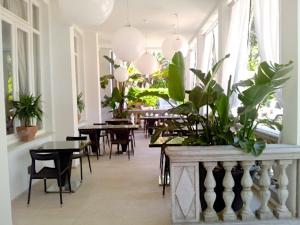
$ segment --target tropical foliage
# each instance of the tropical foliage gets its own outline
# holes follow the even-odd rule
[[[266,99],[284,84],[289,79],[288,74],[292,69],[292,62],[285,65],[274,64],[263,62],[260,64],[257,72],[253,78],[231,85],[231,77],[228,82],[228,88],[225,92],[222,87],[216,82],[215,77],[222,64],[230,55],[226,56],[214,65],[210,71],[206,74],[199,70],[191,69],[200,81],[198,85],[191,90],[185,91],[183,86],[184,66],[184,60],[181,53],[177,52],[174,56],[169,69],[169,95],[162,95],[156,92],[143,93],[142,96],[151,94],[163,98],[167,101],[171,99],[178,101],[184,101],[184,91],[188,96],[187,100],[178,106],[174,107],[168,111],[168,113],[181,115],[182,121],[176,121],[170,120],[164,125],[157,129],[155,133],[152,137],[152,141],[156,140],[162,132],[176,129],[184,131],[187,137],[183,143],[187,145],[221,145],[232,144],[240,148],[246,152],[256,156],[261,154],[265,148],[265,142],[255,137],[255,129],[259,123],[266,123],[266,121],[257,119],[258,111]],[[237,116],[233,116],[231,112],[230,99],[233,93],[237,93],[241,104],[238,110]]]
[[[18,101],[12,101],[13,108],[15,109],[14,116],[14,118],[19,118],[22,126],[28,127],[33,125],[33,119],[36,119],[41,120],[42,114],[42,110],[40,106],[40,100],[41,96],[36,97],[32,95],[20,94],[19,99]]]

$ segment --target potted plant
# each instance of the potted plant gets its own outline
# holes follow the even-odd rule
[[[85,104],[82,98],[83,97],[83,93],[81,91],[77,96],[77,104],[78,118],[78,122],[79,122],[81,118],[81,114],[84,110],[85,108]]]
[[[16,128],[17,132],[18,135],[21,141],[26,142],[33,140],[37,131],[37,127],[38,126],[34,125],[34,120],[41,120],[42,113],[43,113],[40,106],[40,100],[41,96],[36,97],[32,95],[22,94],[20,94],[19,99],[18,101],[12,101],[12,104],[15,111],[14,112],[14,117],[12,118],[19,118],[21,124],[20,126]]]
[[[149,92],[143,93],[139,96],[152,95],[156,95],[170,102],[170,99],[182,102],[179,106],[174,107],[167,112],[170,114],[179,114],[183,120],[179,121],[170,120],[156,130],[151,140],[153,142],[160,136],[162,132],[173,130],[181,130],[186,137],[182,145],[204,146],[221,145],[233,145],[237,149],[256,156],[260,155],[266,147],[265,141],[260,139],[255,136],[255,130],[258,124],[266,122],[268,126],[271,121],[261,120],[258,117],[258,112],[264,101],[285,83],[289,79],[288,74],[292,69],[292,62],[285,65],[274,64],[265,62],[260,63],[257,71],[253,78],[232,85],[231,77],[228,82],[228,87],[226,91],[216,82],[215,77],[224,60],[230,56],[226,56],[214,65],[210,71],[206,74],[199,70],[191,69],[200,81],[198,85],[191,90],[184,90],[184,60],[181,53],[177,52],[174,56],[169,68],[169,95],[164,95],[154,92]],[[222,182],[225,173],[223,168],[220,166],[214,169],[214,174],[217,182],[216,191],[217,197],[215,210],[220,211],[224,207],[224,203],[217,200],[223,201],[222,196],[223,187]],[[243,173],[238,166],[233,169],[233,176],[235,180],[235,185],[234,190],[240,192],[241,190],[240,181]],[[240,104],[235,115],[231,112],[230,100],[233,94],[237,94]],[[232,206],[236,210],[240,209],[242,204],[241,199],[236,199]],[[202,207],[206,209],[203,192],[200,195]],[[205,177],[206,170],[200,166],[200,176]],[[204,188],[203,179],[199,186]],[[237,198],[241,195],[236,194]]]

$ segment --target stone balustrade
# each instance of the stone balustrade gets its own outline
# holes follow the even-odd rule
[[[171,173],[171,190],[172,220],[173,224],[261,224],[279,224],[283,225],[294,224],[300,225],[300,169],[300,147],[289,145],[268,145],[265,151],[260,157],[255,157],[245,153],[232,146],[195,146],[167,147],[166,153],[170,159]],[[222,210],[217,211],[215,206],[219,204],[216,200],[218,195],[216,187],[218,183],[222,186],[221,195],[224,205]],[[240,191],[235,191],[237,183],[233,172],[237,167],[241,173],[239,182],[241,189]],[[237,210],[233,210],[233,202],[237,194],[240,198],[241,207]],[[224,171],[222,180],[216,179],[214,174],[216,169]],[[274,180],[270,173],[274,169],[276,178],[276,184],[274,185]],[[200,170],[205,170],[204,176]]]

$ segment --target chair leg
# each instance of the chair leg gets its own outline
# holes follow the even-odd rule
[[[132,135],[134,146],[136,146],[135,137],[134,130],[132,130]]]
[[[61,206],[63,204],[62,195],[62,191],[61,180],[61,176],[59,173],[58,180],[59,187],[60,201]]]
[[[30,203],[31,192],[32,180],[30,176],[29,186],[28,195],[27,205],[31,204]]]
[[[47,182],[46,184],[47,179],[44,179],[44,192],[47,193]]]
[[[68,171],[67,174],[68,178],[69,188],[70,193],[72,193],[71,180],[70,171]]]
[[[131,140],[131,149],[134,157],[134,147],[133,140]]]
[[[89,167],[90,173],[92,173],[91,165],[89,153],[87,151],[87,156]]]
[[[127,148],[128,156],[128,160],[130,160],[130,153],[129,144],[127,144]]]
[[[105,136],[102,137],[103,146],[104,154],[105,152]]]
[[[82,157],[79,158],[80,162],[80,169],[81,183],[83,179],[82,163]]]
[[[111,159],[112,151],[112,144],[111,142],[110,148],[110,152],[109,159]]]

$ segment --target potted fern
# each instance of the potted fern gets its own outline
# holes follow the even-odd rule
[[[12,101],[12,104],[15,111],[14,112],[14,117],[12,118],[18,118],[20,121],[20,126],[16,128],[17,133],[21,141],[26,142],[33,140],[35,136],[37,131],[37,127],[35,121],[37,120],[41,120],[42,114],[43,113],[40,104],[40,100],[41,96],[34,97],[33,95],[21,94],[20,93],[19,100],[15,101]]]

